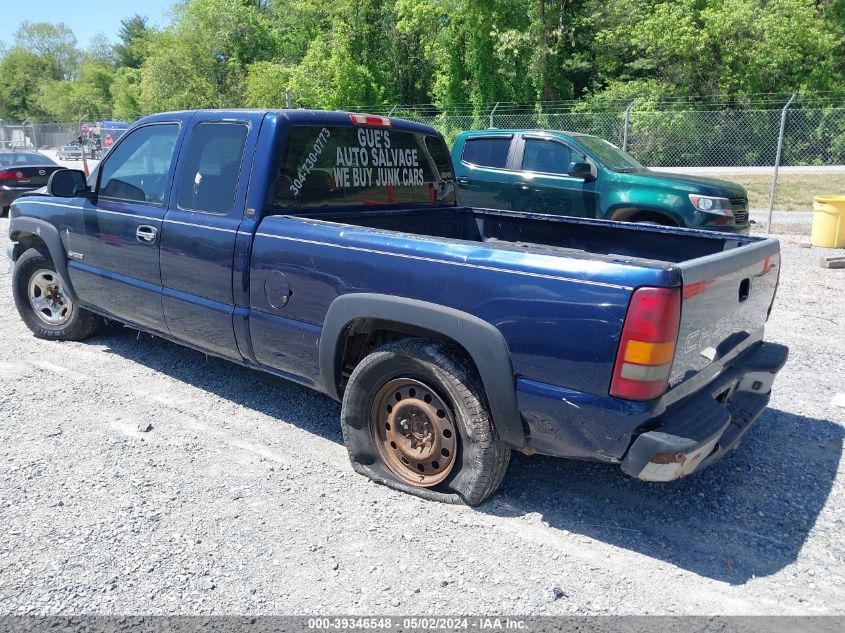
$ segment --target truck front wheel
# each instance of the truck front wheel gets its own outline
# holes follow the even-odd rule
[[[495,430],[474,368],[446,345],[438,342],[420,339],[406,339],[383,346],[364,358],[353,371],[344,394],[341,418],[344,439],[354,470],[380,483],[428,499],[473,505],[481,503],[497,489],[503,478],[509,462],[510,450],[500,439]]]
[[[15,304],[20,316],[29,329],[39,338],[58,340],[81,340],[95,334],[104,324],[104,319],[80,307],[68,295],[65,283],[57,272],[51,260],[38,249],[30,248],[19,257],[15,264],[13,275],[13,292]]]

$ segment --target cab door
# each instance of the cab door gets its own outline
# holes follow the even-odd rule
[[[84,200],[71,235],[68,228],[68,239],[74,255],[69,264],[69,272],[74,288],[87,303],[124,321],[157,331],[166,331],[161,303],[161,279],[159,265],[159,250],[162,222],[171,185],[171,169],[182,130],[182,121],[175,116],[173,120],[162,120],[143,125],[126,134],[97,168],[96,203]]]
[[[163,221],[161,244],[162,303],[167,326],[174,337],[217,355],[237,360],[242,359],[236,340],[233,322],[234,309],[233,278],[234,253],[238,229],[244,217],[244,205],[253,151],[263,116],[256,113],[244,113],[236,118],[222,118],[219,113],[207,112],[194,115],[189,124],[189,128],[176,168],[176,179],[167,213]]]
[[[592,218],[596,216],[596,205],[597,201],[595,180],[586,181],[582,178],[569,176],[569,167],[572,162],[589,162],[585,156],[559,139],[543,136],[523,135],[517,146],[514,159],[516,167],[514,186],[519,195],[513,209],[527,212]]]
[[[508,210],[512,208],[514,193],[513,184],[514,180],[512,172],[508,168],[511,157],[513,143],[515,136],[511,134],[492,134],[481,136],[472,136],[467,138],[460,159],[455,166],[459,204],[479,208],[503,209]]]

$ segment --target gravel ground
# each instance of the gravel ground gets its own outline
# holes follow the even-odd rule
[[[0,613],[77,614],[392,614],[415,613],[606,614],[845,614],[845,470],[842,464],[845,409],[831,403],[845,388],[845,271],[819,268],[821,249],[801,249],[798,236],[783,237],[784,271],[767,338],[791,346],[790,361],[776,382],[771,405],[735,452],[703,474],[663,486],[638,482],[607,465],[516,455],[500,493],[478,509],[426,502],[368,482],[349,467],[338,426],[339,405],[315,392],[119,327],[83,343],[50,343],[33,338],[14,312],[7,262],[0,263],[0,381]],[[0,220],[0,248],[5,252],[8,219]]]

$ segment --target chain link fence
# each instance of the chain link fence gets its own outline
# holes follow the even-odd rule
[[[46,122],[11,124],[0,121],[0,149],[11,150],[46,150],[53,153],[65,146],[79,146],[81,137],[85,146],[88,157],[97,158],[115,141],[124,133],[129,124],[117,121],[102,121],[93,123],[81,122]]]
[[[845,107],[804,107],[793,105],[791,98],[788,103],[760,109],[729,107],[701,109],[671,103],[665,108],[638,108],[633,104],[623,104],[615,111],[581,111],[582,103],[494,104],[489,107],[467,106],[441,111],[433,105],[395,106],[357,106],[346,109],[415,120],[438,128],[450,143],[460,131],[491,128],[554,129],[597,135],[626,150],[644,165],[661,170],[713,176],[738,182],[748,189],[752,219],[766,223],[769,210],[775,211],[775,223],[801,224],[810,222],[813,196],[824,194],[845,194]],[[0,148],[56,149],[76,142],[86,124],[81,122],[60,122],[8,124],[0,121]]]
[[[811,221],[813,196],[825,194],[845,194],[845,107],[795,107],[791,99],[775,108],[751,108],[685,109],[676,105],[665,109],[635,109],[631,104],[616,111],[582,112],[570,104],[567,111],[552,104],[529,106],[504,105],[492,106],[486,114],[466,114],[436,113],[430,108],[397,107],[375,112],[413,119],[438,127],[450,141],[461,131],[490,128],[553,129],[596,135],[624,149],[646,166],[659,170],[709,176],[739,182],[748,190],[752,220],[768,226],[770,214],[777,228],[791,227],[803,230]]]

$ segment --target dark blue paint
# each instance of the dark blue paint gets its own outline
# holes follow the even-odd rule
[[[233,325],[233,305],[209,299],[196,295],[165,287],[162,292],[162,303],[169,332],[174,337],[223,357],[238,361],[242,359],[235,337]]]
[[[530,431],[527,440],[527,448],[545,454],[560,455],[566,450],[566,456],[611,461],[622,458],[636,429],[660,413],[664,408],[660,403],[627,401],[607,396],[599,396],[519,377],[517,381],[517,392],[520,410]]]
[[[83,260],[69,260],[70,280],[84,303],[99,312],[204,351],[323,390],[318,353],[322,325],[333,299],[349,293],[368,292],[422,300],[463,311],[489,322],[501,332],[511,353],[520,410],[529,432],[527,448],[550,454],[611,460],[621,459],[637,429],[663,411],[672,397],[648,403],[626,402],[606,395],[625,312],[633,289],[640,286],[679,286],[685,275],[707,275],[701,268],[684,269],[685,253],[676,253],[676,260],[650,262],[588,252],[509,248],[489,242],[448,239],[291,216],[267,216],[288,128],[293,125],[351,125],[347,114],[310,111],[271,112],[233,111],[152,115],[137,124],[175,120],[181,127],[177,154],[163,206],[96,201],[33,198],[16,203],[17,212],[47,219],[60,229],[66,249],[83,254]],[[177,208],[175,191],[192,127],[199,122],[224,119],[242,122],[250,127],[233,207],[226,214],[198,213]],[[721,238],[702,232],[653,227],[618,229],[614,223],[525,215],[520,215],[550,230],[565,225],[599,231],[613,227],[615,239],[634,241],[657,232],[690,245]],[[754,282],[765,289],[737,317],[746,320],[749,344],[761,338],[760,305],[773,293],[774,276]],[[724,307],[702,305],[684,327],[692,330],[724,312]],[[138,243],[134,232],[141,223],[158,227],[159,237],[153,245]],[[287,304],[267,295],[270,287],[275,292],[285,284],[266,284],[272,274],[290,286]],[[474,210],[442,206],[443,219],[430,226],[448,226],[454,217]],[[433,134],[433,129],[414,122],[393,121],[394,129]],[[731,271],[724,292],[742,275],[752,275],[753,260],[746,269]],[[696,389],[694,380],[677,387],[676,394]],[[739,237],[743,245],[754,239]]]
[[[502,251],[486,245],[461,244],[383,233],[376,234],[365,229],[333,226],[279,216],[265,219],[254,242],[252,261],[252,306],[269,309],[263,295],[263,279],[270,270],[280,270],[287,276],[293,293],[284,311],[288,317],[314,324],[321,324],[333,299],[349,292],[373,292],[430,301],[473,314],[497,326],[507,340],[516,373],[586,391],[606,392],[612,361],[631,290],[616,284],[630,275],[630,267]],[[638,279],[631,284],[658,283],[661,271],[640,272]],[[521,271],[535,275],[548,274],[553,266],[556,278],[524,275],[505,271]],[[588,276],[609,285],[582,283]],[[264,234],[307,241],[280,240]]]
[[[68,264],[70,280],[82,303],[119,320],[124,320],[144,327],[169,333],[163,322],[163,315],[161,307],[161,286],[131,276],[70,260]]]
[[[257,361],[263,366],[299,376],[312,388],[319,388],[321,383],[318,359],[318,347],[321,328],[312,324],[266,313],[259,310],[252,310],[249,319],[251,337]]]

